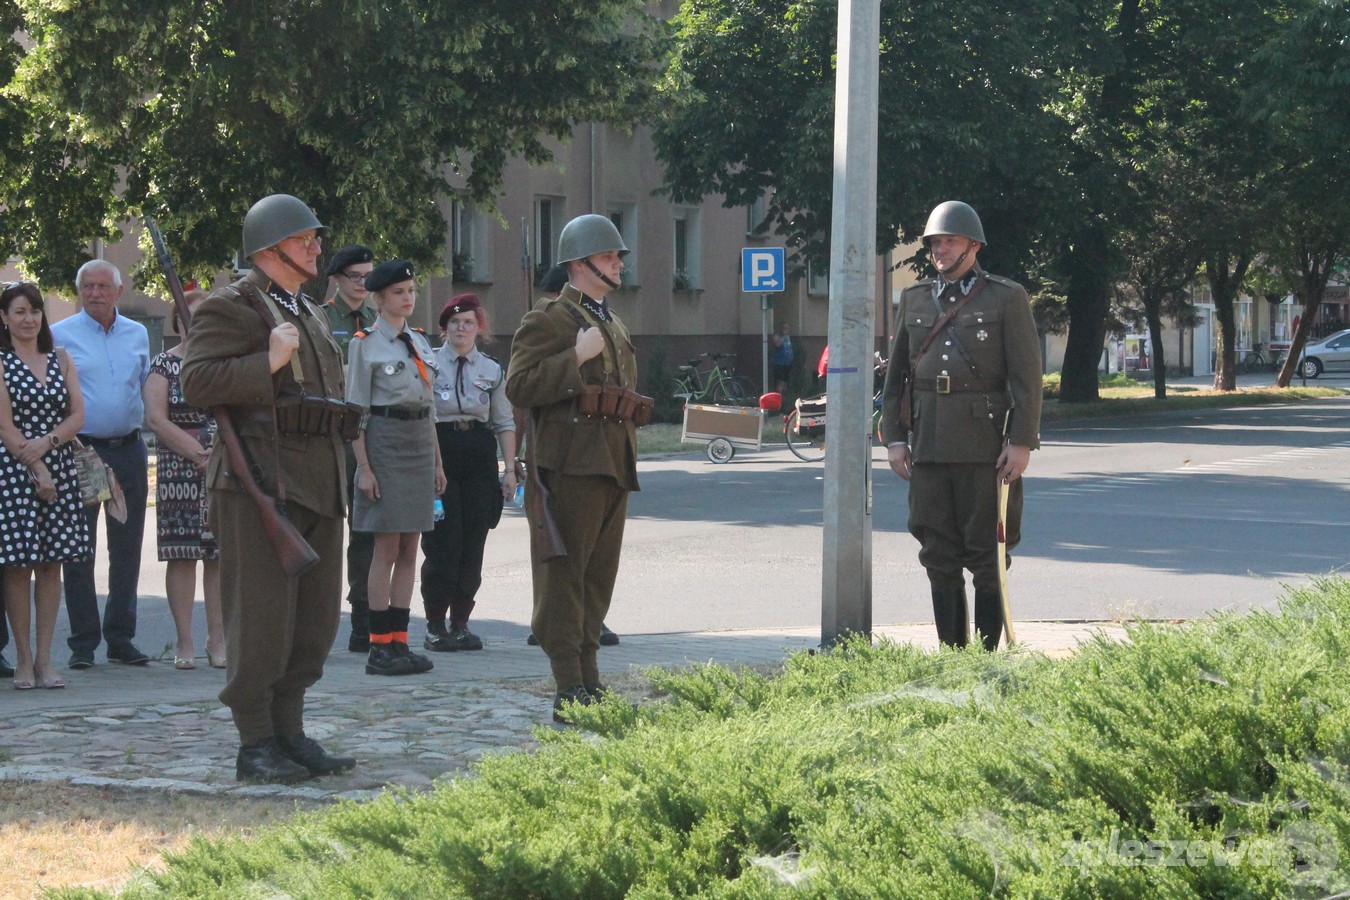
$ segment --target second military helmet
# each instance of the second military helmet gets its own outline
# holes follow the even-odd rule
[[[609,251],[618,251],[622,256],[630,252],[624,243],[616,226],[608,217],[596,214],[586,214],[573,219],[564,226],[559,238],[557,263],[561,264]]]
[[[300,232],[314,229],[321,238],[327,236],[328,229],[320,223],[313,211],[301,200],[289,194],[273,194],[259,200],[247,211],[242,228],[242,249],[245,257],[251,257],[258,252],[274,246],[289,237]]]
[[[923,234],[924,244],[928,245],[928,238],[939,235],[953,235],[966,237],[983,245],[987,245],[979,216],[971,206],[961,201],[946,201],[934,208],[929,217]]]

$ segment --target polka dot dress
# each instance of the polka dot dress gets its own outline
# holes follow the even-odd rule
[[[28,470],[0,444],[0,564],[34,565],[38,563],[86,560],[89,556],[88,526],[81,503],[71,447],[68,443],[44,455],[44,461],[51,471],[59,495],[54,503],[48,504],[37,498],[36,487],[29,479]],[[41,383],[14,352],[6,352],[0,360],[4,369],[4,379],[13,410],[15,424],[28,439],[44,436],[65,418],[70,395],[55,352],[47,353],[46,384]]]

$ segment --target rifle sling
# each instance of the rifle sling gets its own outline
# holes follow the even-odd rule
[[[273,304],[265,305],[256,288],[250,282],[245,282],[241,293],[261,318],[269,332],[277,326],[279,319],[279,313]],[[277,502],[284,514],[286,500],[285,479],[279,456],[279,431],[276,425],[275,404],[271,410],[270,421],[272,436]],[[303,377],[298,363],[298,350],[291,356],[292,372],[300,386],[303,395]],[[248,461],[247,447],[240,440],[240,447]]]

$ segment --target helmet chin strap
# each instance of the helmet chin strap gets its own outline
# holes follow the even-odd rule
[[[939,269],[939,274],[943,276],[946,281],[947,272],[959,270],[974,248],[976,243],[974,240],[968,240],[967,247],[953,263],[945,270]]]
[[[613,290],[618,289],[620,285],[612,280],[601,272],[591,261],[589,257],[585,257],[582,261],[590,270],[594,275]]]
[[[302,276],[302,282],[307,281],[313,277],[308,271],[304,269],[297,263],[282,249],[280,245],[271,248],[282,262],[292,269],[296,273]]]

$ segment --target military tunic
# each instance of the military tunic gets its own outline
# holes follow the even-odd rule
[[[636,467],[636,428],[632,422],[579,414],[576,402],[585,385],[612,384],[636,390],[637,364],[629,331],[612,311],[607,322],[584,309],[580,292],[569,283],[557,299],[543,299],[525,316],[514,338],[506,388],[507,398],[517,407],[529,407],[537,418],[535,463],[552,494],[554,518],[566,544],[567,556],[546,561],[532,502],[526,502],[531,523],[534,599],[532,628],[549,659],[559,691],[599,683],[597,656],[601,627],[609,607],[620,558],[629,492],[639,489]],[[605,351],[578,367],[575,354],[578,316],[606,333]]]
[[[367,458],[379,485],[379,500],[371,500],[358,490],[353,499],[352,527],[356,532],[405,533],[429,531],[433,526],[432,508],[435,497],[435,414],[431,384],[435,368],[429,341],[421,331],[404,326],[400,330],[381,316],[371,331],[359,333],[350,345],[347,375],[347,401],[362,406]],[[405,340],[410,340],[417,356],[413,356]]]
[[[482,578],[483,554],[488,533],[498,520],[504,504],[498,474],[497,436],[515,429],[511,406],[504,391],[505,372],[498,361],[474,348],[461,358],[447,341],[434,352],[437,371],[434,386],[437,422],[436,430],[447,483],[442,499],[445,515],[420,541],[424,557],[419,585],[429,626],[445,622],[448,611],[451,629],[466,628]]]
[[[959,590],[964,611],[964,569],[971,570],[976,594],[976,622],[982,633],[1000,623],[997,562],[997,460],[1002,450],[1005,416],[1009,443],[1037,449],[1042,400],[1040,343],[1027,294],[1019,284],[975,268],[963,281],[924,280],[904,290],[884,389],[883,436],[886,442],[908,441],[913,467],[909,492],[909,530],[921,542],[920,561],[927,570],[937,604],[939,592],[953,598]],[[1009,550],[1021,539],[1022,479],[1010,484],[1006,534]],[[918,360],[919,349],[940,314],[969,294],[971,299]],[[902,388],[906,376],[914,378],[912,428],[906,429],[899,419]]]
[[[297,579],[288,578],[267,538],[259,512],[235,477],[223,440],[218,440],[207,465],[207,484],[211,494],[209,524],[220,545],[221,589],[227,648],[227,683],[219,698],[230,710],[244,746],[276,736],[293,737],[302,734],[305,690],[319,679],[338,625],[342,563],[342,519],[346,501],[342,441],[338,435],[275,434],[274,409],[279,396],[312,395],[341,401],[345,391],[341,355],[318,308],[302,296],[295,298],[297,313],[268,298],[278,322],[291,322],[299,330],[299,347],[294,355],[304,382],[297,382],[292,366],[283,366],[274,376],[267,357],[271,327],[242,294],[278,290],[258,268],[245,278],[212,292],[196,309],[180,375],[186,402],[204,408],[226,406],[252,463],[263,475],[260,487],[275,496],[279,472],[283,477],[290,519],[321,560]]]
[[[354,311],[340,296],[335,296],[325,303],[322,308],[334,339],[342,352],[344,364],[347,360],[350,343],[358,332],[366,331],[373,327],[379,313],[373,305],[364,303]]]

